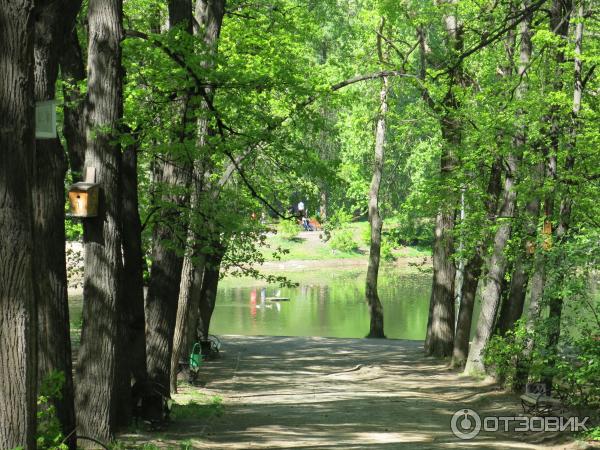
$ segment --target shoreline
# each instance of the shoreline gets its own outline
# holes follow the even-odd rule
[[[317,269],[324,269],[328,268],[337,269],[343,269],[366,268],[368,265],[368,258],[364,256],[353,258],[321,259],[299,259],[283,261],[267,261],[261,265],[252,267],[262,272],[306,272]],[[390,268],[398,268],[418,271],[418,267],[429,269],[431,266],[431,257],[399,257],[396,261],[381,264],[381,269]],[[225,276],[230,277],[229,273]]]

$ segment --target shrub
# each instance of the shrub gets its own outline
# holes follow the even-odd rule
[[[555,379],[570,404],[578,406],[587,406],[600,407],[600,341],[597,336],[586,335],[572,342],[568,348],[568,352],[563,350],[562,355],[558,361],[556,366]]]
[[[83,235],[83,228],[81,222],[77,222],[73,220],[65,219],[65,236],[68,241],[75,241],[80,239]]]
[[[335,250],[349,253],[358,250],[358,245],[353,237],[352,231],[348,229],[341,229],[335,232],[329,242],[332,249]]]
[[[289,240],[293,240],[298,234],[300,230],[299,226],[294,219],[292,220],[286,220],[280,221],[277,227],[277,233],[285,239]]]
[[[392,241],[398,244],[406,246],[423,246],[430,247],[433,243],[433,224],[431,220],[427,219],[422,219],[407,217],[402,217],[397,227],[389,232]]]
[[[516,381],[516,370],[518,358],[522,354],[527,336],[527,332],[524,322],[521,321],[516,324],[514,330],[509,330],[505,336],[495,335],[491,338],[484,351],[484,364],[489,370],[493,371],[496,377],[508,387],[513,387]]]
[[[549,370],[548,361],[550,356],[543,344],[536,345],[530,360],[520,362],[528,371],[530,380],[539,380],[550,375],[561,396],[569,405],[597,408],[600,404],[600,342],[597,336],[586,335],[573,340],[566,339],[559,348],[555,366]],[[497,378],[510,388],[515,388],[517,362],[523,350],[526,340],[531,337],[538,342],[544,337],[544,331],[533,336],[526,331],[524,321],[520,320],[517,324],[514,331],[509,331],[504,337],[496,335],[492,337],[484,352],[484,362],[487,368],[492,370]]]
[[[393,253],[393,250],[395,247],[392,240],[387,232],[382,233],[381,251],[380,255],[383,260],[387,262],[391,262],[397,260]],[[370,224],[367,223],[367,226],[363,228],[361,236],[366,245],[370,246],[371,230]]]
[[[381,257],[384,261],[389,262],[395,261],[396,259],[395,255],[393,253],[394,246],[392,244],[389,240],[384,234],[382,237],[381,253]]]
[[[37,420],[38,424],[37,437],[37,448],[46,450],[67,450],[68,446],[63,441],[64,437],[61,430],[61,425],[56,415],[56,411],[52,401],[61,397],[61,389],[65,382],[65,377],[63,372],[52,372],[42,381],[37,404],[38,404]]]

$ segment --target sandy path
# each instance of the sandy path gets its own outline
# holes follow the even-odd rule
[[[161,446],[179,448],[178,442],[185,440],[195,448],[218,449],[442,449],[497,449],[574,448],[566,435],[534,433],[483,433],[471,441],[458,440],[450,430],[451,415],[460,408],[473,408],[484,417],[492,415],[519,415],[521,409],[517,398],[498,391],[490,384],[459,375],[446,369],[444,362],[422,357],[421,342],[393,340],[384,341],[348,339],[226,336],[223,342],[222,357],[205,365],[202,377],[206,384],[202,392],[223,397],[223,414],[200,420],[182,419],[172,424],[156,443]]]

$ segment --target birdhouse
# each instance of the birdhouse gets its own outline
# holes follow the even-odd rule
[[[79,182],[72,185],[69,190],[68,196],[69,196],[71,216],[83,218],[96,217],[98,213],[99,195],[99,184],[88,182]]]
[[[542,245],[544,250],[549,250],[552,246],[552,225],[551,221],[547,220],[545,220],[543,226],[543,232],[542,230],[544,240]]]

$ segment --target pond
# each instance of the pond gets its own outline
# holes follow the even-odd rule
[[[299,284],[296,288],[281,288],[258,280],[227,277],[220,282],[216,306],[211,325],[211,334],[338,337],[361,338],[369,332],[369,314],[364,295],[364,288],[366,268],[332,268],[328,267],[298,272],[285,271],[277,273]],[[384,308],[384,323],[385,333],[388,338],[418,340],[425,339],[431,284],[431,274],[405,267],[385,267],[380,271],[378,292]],[[563,316],[566,328],[579,329],[583,320],[594,322],[597,317],[589,313],[582,315],[573,313],[574,304],[567,302]],[[81,328],[82,291],[70,292],[70,314],[73,331]],[[290,301],[274,302],[261,302],[261,291],[265,287],[267,296],[289,297]],[[595,279],[590,285],[596,305],[600,305],[600,279]],[[475,305],[474,318],[471,333],[473,337],[480,308],[479,295]],[[74,332],[74,338],[79,339],[78,332]]]
[[[215,310],[211,324],[211,334],[310,336],[358,338],[364,337],[369,332],[369,312],[365,301],[364,290],[366,268],[340,269],[327,268],[295,273],[291,272],[282,273],[290,280],[299,283],[299,287],[283,288],[256,280],[227,278],[220,282]],[[384,309],[384,327],[387,338],[422,340],[425,336],[431,287],[431,275],[402,269],[388,268],[380,271],[378,292]],[[261,291],[266,288],[266,297],[274,296],[287,297],[289,301],[261,301]]]

